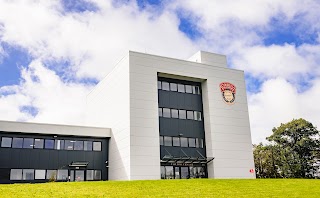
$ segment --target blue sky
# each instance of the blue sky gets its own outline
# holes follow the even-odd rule
[[[208,0],[165,1],[157,0],[114,0],[106,1],[84,0],[73,1],[67,0],[44,2],[10,2],[0,0],[0,110],[0,119],[79,124],[83,123],[84,112],[85,96],[113,67],[127,49],[178,58],[186,59],[198,50],[203,50],[228,55],[228,67],[244,70],[245,74],[252,133],[254,142],[263,141],[274,126],[298,117],[303,117],[319,125],[319,109],[309,104],[309,100],[314,101],[320,100],[317,92],[320,87],[319,67],[320,59],[320,27],[319,16],[320,2],[315,0],[276,2],[254,2],[243,0],[236,2]],[[277,116],[273,116],[273,110],[280,110]]]

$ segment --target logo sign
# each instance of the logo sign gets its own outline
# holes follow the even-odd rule
[[[249,171],[250,173],[254,173],[254,169],[250,169]]]
[[[236,87],[232,84],[228,82],[224,82],[220,83],[220,91],[221,89],[223,99],[225,103],[230,105],[234,104],[235,101]]]

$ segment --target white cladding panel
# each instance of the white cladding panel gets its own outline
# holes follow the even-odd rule
[[[134,52],[129,52],[130,72],[130,120],[132,125],[130,142],[131,146],[131,179],[160,179],[159,125],[158,114],[157,79],[158,73],[176,78],[190,77],[202,82],[202,90],[206,143],[207,157],[215,157],[213,162],[208,164],[208,172],[210,178],[255,178],[255,174],[250,173],[250,169],[254,169],[248,111],[247,104],[246,91],[243,71],[228,69],[226,65],[226,60],[225,56],[207,53],[200,54],[200,59],[203,59],[207,65],[203,64]],[[220,82],[229,82],[233,84],[237,87],[236,100],[234,105],[228,105],[223,102],[219,86]],[[141,159],[144,163],[140,162]]]
[[[118,63],[111,73],[108,74],[95,88],[87,97],[87,123],[96,126],[109,126],[112,130],[112,135],[110,140],[109,153],[109,180],[130,180],[130,141],[130,109],[129,102],[130,104],[129,87],[129,58],[127,55]]]

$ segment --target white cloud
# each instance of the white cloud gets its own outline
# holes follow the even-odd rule
[[[280,126],[281,123],[285,123],[291,121],[292,119],[303,118],[311,122],[316,126],[320,126],[320,107],[317,103],[320,99],[320,81],[319,79],[312,82],[312,87],[308,90],[302,93],[297,92],[297,88],[282,78],[268,80],[262,85],[261,92],[254,94],[250,94],[248,102],[249,106],[250,119],[253,141],[254,143],[265,142],[265,137],[272,135],[272,128]]]

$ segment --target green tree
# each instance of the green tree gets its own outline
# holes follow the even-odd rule
[[[301,118],[299,119],[294,119],[290,122],[283,124],[276,128],[273,128],[273,134],[266,139],[278,147],[277,151],[279,155],[274,163],[278,166],[278,172],[282,177],[299,178],[314,177],[313,172],[314,174],[315,169],[314,164],[318,159],[316,156],[319,149],[319,131],[309,122]]]

